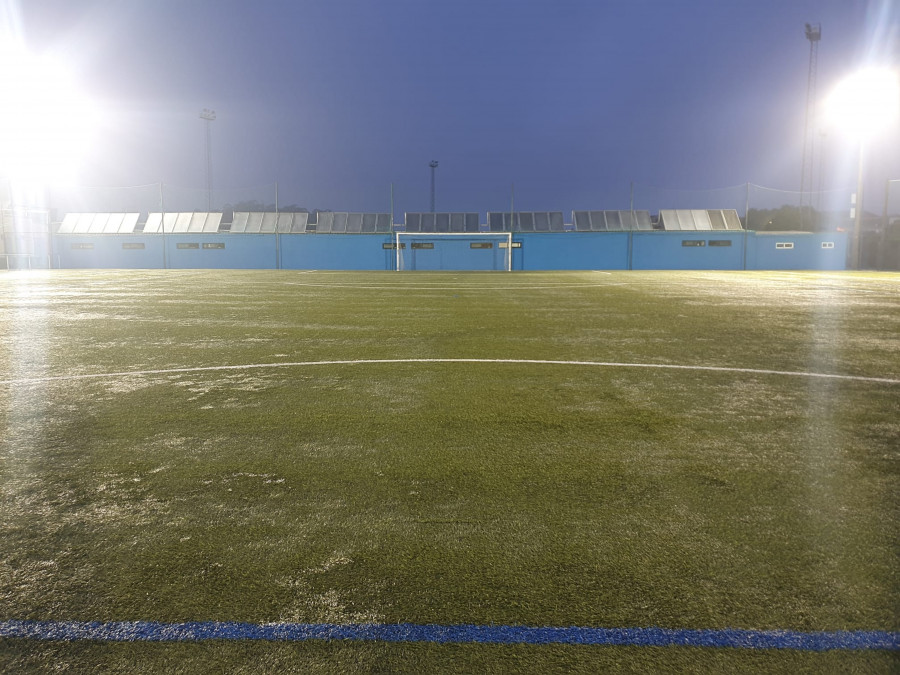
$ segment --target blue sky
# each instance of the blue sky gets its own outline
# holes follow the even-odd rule
[[[205,137],[199,111],[209,107],[218,113],[212,129],[213,182],[226,195],[266,199],[277,180],[280,202],[334,210],[387,211],[391,184],[395,184],[395,212],[429,210],[429,160],[437,159],[437,210],[508,210],[513,182],[517,210],[628,208],[631,182],[636,184],[638,208],[666,208],[665,197],[647,186],[692,190],[755,183],[789,191],[799,189],[809,50],[804,23],[822,23],[817,89],[823,95],[841,75],[871,59],[898,61],[900,9],[885,1],[740,0],[603,2],[599,0],[413,0],[175,1],[6,0],[7,13],[30,49],[55,52],[75,69],[82,84],[105,108],[108,121],[80,180],[90,185],[127,185],[157,182],[198,189],[206,186]],[[825,154],[823,188],[853,186],[855,154],[845,141],[833,135],[819,140]],[[900,178],[900,132],[893,130],[871,150],[867,176],[874,192],[882,191],[886,178]]]

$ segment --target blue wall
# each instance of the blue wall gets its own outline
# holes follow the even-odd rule
[[[394,239],[391,235],[331,234],[295,234],[278,236],[282,269],[344,270],[388,270],[394,268],[395,250],[382,248],[384,244],[390,244]],[[274,245],[274,236],[266,235],[272,238]]]
[[[276,246],[275,237],[270,234],[221,234],[174,234],[165,236],[168,267],[179,269],[212,268],[245,269],[276,269]],[[199,248],[184,248],[195,245]],[[151,237],[162,235],[147,235]]]
[[[150,269],[163,267],[163,240],[161,236],[138,235],[58,235],[53,238],[53,265],[65,269],[88,268]]]
[[[747,235],[743,232],[709,231],[711,232],[635,232],[632,236],[632,246],[631,269],[681,270],[685,269],[708,270],[744,270],[744,251]]]
[[[522,242],[522,248],[514,249],[513,268],[519,270],[585,270],[608,269],[627,269],[628,260],[629,233],[600,233],[568,232],[566,233],[513,233],[513,242]]]
[[[849,236],[847,232],[808,233],[769,233],[755,232],[750,235],[747,257],[747,269],[772,270],[846,270]],[[778,248],[777,244],[793,244],[792,248]],[[822,248],[823,243],[834,244],[833,248]]]
[[[513,268],[519,270],[557,270],[686,269],[711,270],[845,270],[849,235],[843,232],[817,233],[712,232],[556,233],[514,233],[513,241],[522,247],[513,249]],[[392,235],[328,234],[222,234],[132,235],[56,235],[53,239],[53,265],[63,268],[163,268],[163,241],[165,240],[165,266],[173,268],[286,269],[346,270],[394,270],[395,260]],[[503,250],[496,246],[482,251],[469,249],[470,240],[445,239],[434,250],[416,250],[416,269],[436,269],[456,266],[471,269],[502,269]],[[730,242],[727,246],[713,245],[709,242]],[[702,242],[702,245],[687,245],[683,242]],[[823,241],[834,247],[822,248]]]

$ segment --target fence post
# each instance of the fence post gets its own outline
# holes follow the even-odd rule
[[[159,197],[161,216],[162,239],[163,269],[167,269],[167,254],[166,247],[165,224],[164,188],[164,183],[160,180],[159,187]]]
[[[749,215],[750,193],[750,182],[747,182],[746,187],[745,213],[745,230],[749,230]]]

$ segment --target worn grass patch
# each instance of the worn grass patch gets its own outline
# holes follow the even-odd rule
[[[741,373],[602,368],[539,364],[405,363],[195,372],[0,384],[0,619],[490,624],[898,631],[898,422],[900,385]],[[897,275],[716,273],[330,274],[206,271],[202,272],[79,272],[0,275],[0,379],[300,361],[417,358],[514,358],[719,366],[900,378],[900,279]],[[59,645],[5,639],[0,646],[7,669],[42,666],[57,660],[125,671],[140,662],[162,670],[174,659],[189,671],[219,662],[228,670],[528,670],[755,669],[766,671],[891,670],[893,655],[720,652],[696,649],[386,645],[357,643],[285,645]]]

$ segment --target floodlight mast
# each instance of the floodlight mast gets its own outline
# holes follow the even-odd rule
[[[855,196],[854,213],[854,222],[853,235],[851,245],[851,256],[853,269],[860,269],[861,258],[860,253],[860,239],[862,227],[864,188],[865,141],[861,136],[858,143],[858,157],[857,188]]]
[[[211,148],[211,122],[216,119],[216,114],[214,110],[204,108],[200,113],[200,118],[205,121],[206,131],[206,166],[207,188],[207,212],[212,211],[212,171]]]
[[[806,219],[804,211],[804,202],[807,187],[806,182],[808,173],[809,183],[809,202],[806,207],[811,208],[812,202],[812,195],[814,155],[814,134],[810,134],[809,126],[811,116],[815,119],[815,95],[816,85],[818,44],[821,38],[821,24],[807,24],[805,26],[805,35],[810,44],[810,50],[807,95],[803,142],[803,153],[801,171],[800,200],[800,211],[801,229]]]
[[[433,213],[435,212],[435,170],[439,164],[437,160],[433,160],[428,164],[431,169],[431,180],[430,203],[430,212]]]

